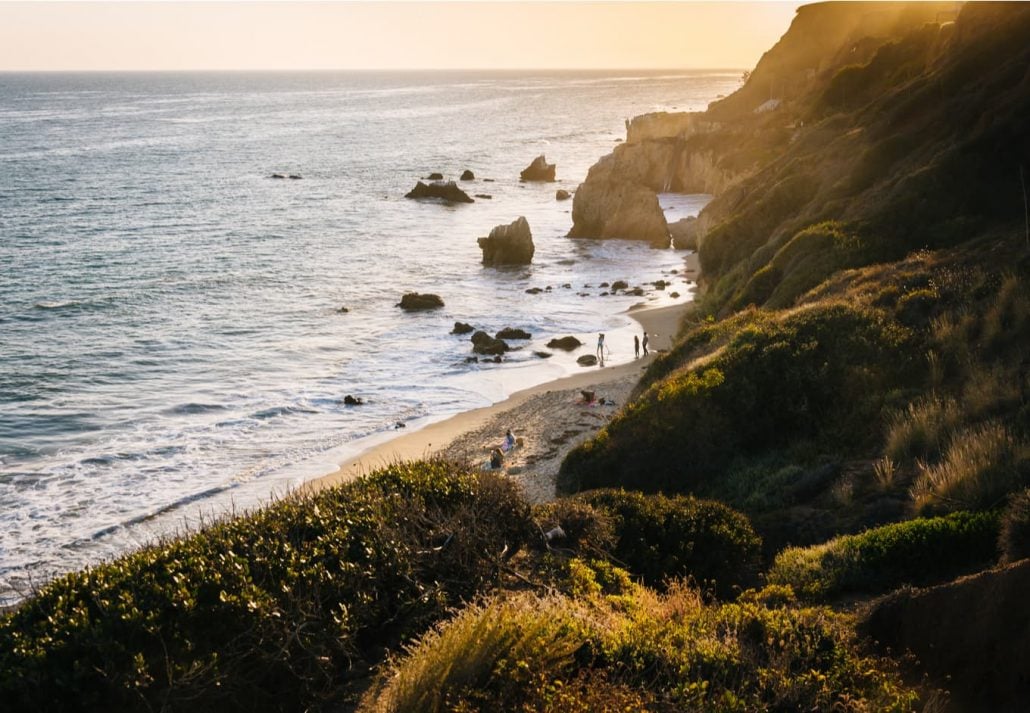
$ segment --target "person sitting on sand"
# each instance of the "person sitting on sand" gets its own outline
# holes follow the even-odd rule
[[[517,440],[511,428],[506,431],[505,439],[501,447],[501,451],[504,453],[509,453],[516,447]]]
[[[489,464],[491,469],[496,470],[503,467],[504,456],[499,448],[495,448],[491,451]]]

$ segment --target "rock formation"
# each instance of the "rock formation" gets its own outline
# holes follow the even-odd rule
[[[562,201],[567,200],[571,198],[571,194],[567,190],[561,189],[556,190],[556,201]]]
[[[438,295],[429,293],[424,294],[416,293],[407,293],[402,296],[401,302],[397,306],[406,311],[419,311],[439,308],[444,306],[444,302]]]
[[[525,217],[520,217],[511,224],[496,226],[490,233],[488,237],[479,238],[478,243],[483,253],[483,264],[489,266],[513,264],[530,264],[535,250],[529,225]]]
[[[597,365],[598,361],[597,356],[590,354],[580,356],[577,360],[577,363],[582,366],[593,366]]]
[[[582,342],[573,336],[568,336],[564,337],[551,339],[546,346],[553,349],[561,349],[565,351],[571,351],[581,346]]]
[[[470,181],[475,180],[475,175],[471,170],[466,169],[462,173],[459,180],[466,181]]]
[[[617,238],[649,241],[653,246],[665,248],[671,245],[666,221],[656,194],[652,189],[627,179],[614,171],[616,164],[611,154],[590,169],[586,182],[581,185],[575,194],[572,213],[573,226],[568,235],[573,238]]]
[[[520,179],[524,181],[534,181],[551,182],[555,181],[556,164],[548,164],[543,154],[534,159],[529,166],[520,172]]]
[[[472,325],[458,321],[456,321],[452,330],[450,334],[457,334],[459,335],[469,333],[474,331],[474,327]]]
[[[432,172],[427,176],[427,180],[436,181],[443,180],[443,176],[442,173],[436,172]]]
[[[405,197],[411,199],[440,199],[450,203],[472,203],[475,201],[452,181],[445,182],[437,181],[428,184],[418,181],[416,186]]]
[[[532,335],[528,332],[524,330],[510,327],[506,327],[498,332],[495,337],[498,339],[513,339],[526,340],[531,339]]]
[[[699,221],[696,217],[690,216],[668,224],[668,227],[673,245],[677,249],[697,250],[698,244],[697,234],[698,234]]]
[[[472,335],[471,340],[473,344],[473,351],[478,354],[489,355],[500,355],[508,351],[509,347],[503,340],[492,337],[484,331],[477,331]]]

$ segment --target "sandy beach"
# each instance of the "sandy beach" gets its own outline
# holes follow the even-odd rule
[[[493,405],[461,413],[376,446],[345,462],[334,472],[304,484],[302,492],[338,484],[394,462],[440,455],[476,464],[486,464],[491,448],[501,445],[507,429],[513,428],[521,443],[504,461],[503,472],[522,485],[531,501],[542,502],[555,498],[555,478],[562,460],[571,449],[595,434],[626,402],[644,370],[655,355],[670,348],[684,312],[690,306],[688,302],[663,308],[631,310],[628,314],[649,334],[651,355],[618,366],[585,368],[581,372],[520,391]],[[696,254],[687,255],[683,277],[692,280],[699,278]],[[592,403],[584,398],[584,390],[595,394]]]

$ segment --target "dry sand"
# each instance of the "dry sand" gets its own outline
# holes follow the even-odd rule
[[[523,390],[496,404],[462,413],[383,443],[342,464],[337,471],[307,483],[301,490],[317,489],[348,481],[360,475],[395,462],[441,455],[484,466],[488,460],[490,449],[500,445],[508,428],[512,428],[523,443],[505,459],[503,472],[522,485],[531,501],[540,502],[555,498],[555,480],[560,464],[569,450],[595,434],[628,399],[642,372],[653,358],[653,354],[619,366],[585,368],[582,372]],[[660,352],[669,349],[688,303],[663,308],[630,310],[629,314],[650,336],[650,349]],[[686,278],[697,280],[697,266],[688,259]],[[585,401],[582,391],[594,391],[594,403]]]

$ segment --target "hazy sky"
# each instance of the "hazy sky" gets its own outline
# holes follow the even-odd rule
[[[110,69],[123,70],[175,69],[561,68],[750,68],[786,30],[800,2],[139,2],[0,2],[0,70]]]

